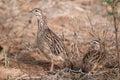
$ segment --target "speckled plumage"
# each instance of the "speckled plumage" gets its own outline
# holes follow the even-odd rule
[[[52,61],[57,61],[57,62],[61,61],[59,62],[63,61],[64,62],[68,55],[67,51],[63,42],[62,39],[60,39],[52,30],[51,31],[47,25],[46,19],[42,12],[43,11],[37,8],[36,8],[31,11],[37,18],[38,24],[37,39],[37,45],[39,49],[44,55],[46,58]]]
[[[83,62],[83,68],[82,68],[84,72],[94,71],[95,70],[99,68],[102,68],[103,67],[105,62],[106,57],[105,53],[106,54],[103,50],[100,49],[102,48],[98,47],[99,45],[100,46],[100,44],[98,44],[98,41],[96,45],[96,42],[94,42],[94,45],[93,43],[92,48],[90,48],[86,54],[84,56],[82,60]],[[97,48],[95,47],[97,46]]]

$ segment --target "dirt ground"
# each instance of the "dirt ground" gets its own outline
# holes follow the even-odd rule
[[[115,47],[115,40],[114,29],[111,17],[107,16],[107,11],[112,9],[106,3],[102,2],[99,0],[0,0],[0,80],[118,80],[119,73],[116,50]],[[98,39],[99,36],[101,40],[105,38],[103,37],[106,36],[107,59],[108,65],[94,74],[85,74],[87,75],[81,77],[81,73],[71,72],[73,71],[67,71],[60,67],[63,64],[57,65],[55,67],[55,72],[51,74],[48,72],[50,67],[50,61],[46,59],[36,46],[36,36],[38,25],[37,27],[37,22],[36,17],[30,14],[29,11],[33,9],[34,8],[39,8],[43,10],[44,14],[47,18],[47,23],[50,29],[56,33],[60,38],[64,39],[64,42],[69,51],[71,51],[72,58],[71,59],[72,61],[71,70],[75,71],[79,71],[81,69],[83,56],[86,52],[88,48],[88,44],[90,41]],[[120,15],[120,6],[118,6],[118,12]],[[120,24],[118,24],[119,28],[118,35],[120,32]],[[120,34],[119,36],[119,43],[120,41]],[[104,32],[108,32],[105,35]],[[94,28],[94,30],[91,29]]]

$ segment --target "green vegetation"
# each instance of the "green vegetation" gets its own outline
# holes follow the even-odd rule
[[[6,50],[4,50],[4,54],[5,64],[5,68],[9,66],[8,54],[8,51]]]

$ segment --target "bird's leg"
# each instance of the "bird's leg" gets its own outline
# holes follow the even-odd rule
[[[54,69],[54,65],[55,63],[52,59],[51,64],[50,71],[51,73]]]

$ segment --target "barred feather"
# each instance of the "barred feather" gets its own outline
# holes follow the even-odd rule
[[[68,54],[65,46],[62,40],[51,30],[49,28],[47,25],[46,18],[44,18],[44,15],[43,15],[41,10],[36,8],[32,10],[32,14],[33,13],[37,16],[38,24],[37,40],[37,45],[40,50],[48,59],[53,60],[60,61],[58,60],[63,61],[64,61],[65,58],[67,58]]]
[[[88,72],[92,70],[94,70],[98,68],[100,67],[98,66],[104,65],[106,56],[105,54],[107,54],[101,50],[100,49],[100,48],[96,50],[96,48],[95,48],[96,44],[94,46],[95,49],[94,49],[90,49],[84,56],[82,60],[83,62],[83,70],[84,72]],[[98,47],[98,43],[97,42],[97,47]],[[99,45],[100,45],[100,44],[99,43]],[[93,48],[93,45],[92,46]]]

